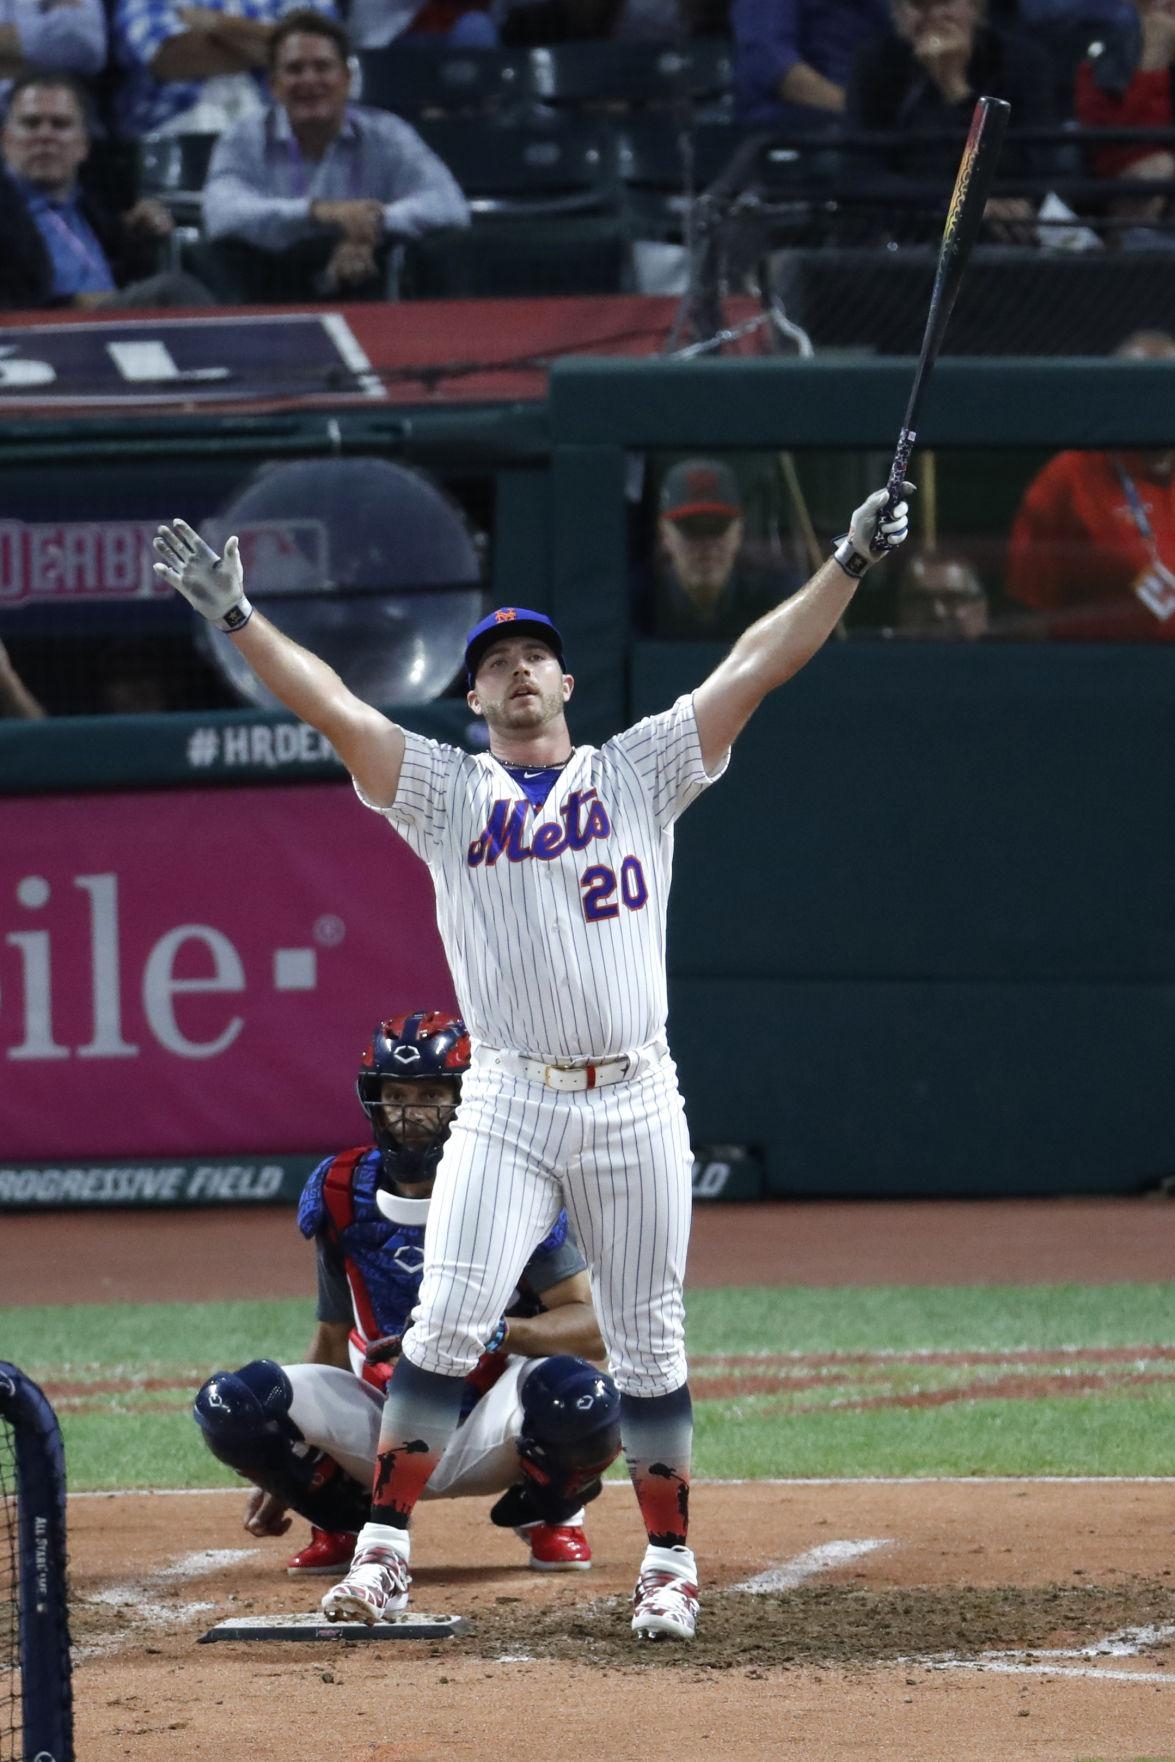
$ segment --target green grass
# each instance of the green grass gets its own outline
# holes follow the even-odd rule
[[[1175,1417],[1175,1386],[1162,1398],[1049,1399],[963,1402],[949,1407],[807,1414],[802,1422],[784,1421],[769,1413],[747,1413],[739,1403],[705,1402],[696,1404],[695,1473],[699,1476],[754,1478],[784,1477],[1018,1475],[1168,1475],[1175,1471],[1170,1429]]]
[[[313,1300],[248,1301],[205,1304],[86,1305],[0,1308],[0,1353],[35,1377],[42,1373],[54,1379],[92,1374],[111,1374],[129,1368],[141,1376],[199,1367],[198,1382],[214,1368],[230,1368],[261,1355],[295,1362],[304,1354],[313,1331]]]
[[[1066,1356],[1044,1367],[1015,1360],[1017,1351],[1175,1346],[1175,1310],[1167,1284],[1100,1286],[700,1290],[689,1295],[688,1337],[695,1365],[696,1475],[712,1477],[1010,1474],[1168,1474],[1175,1468],[1170,1442],[1175,1426],[1175,1359],[1112,1367]],[[0,1309],[0,1353],[51,1387],[64,1430],[71,1488],[76,1490],[122,1486],[210,1486],[234,1481],[205,1451],[189,1413],[192,1395],[207,1373],[260,1356],[299,1361],[313,1330],[312,1301],[303,1301]],[[763,1369],[806,1377],[763,1389],[713,1379],[754,1376],[759,1366],[715,1364],[715,1355],[914,1354],[933,1350],[1008,1353],[1007,1365],[930,1364],[910,1357],[817,1369],[777,1361]],[[1035,1398],[1009,1398],[1020,1376],[1049,1379]],[[1146,1373],[1148,1382],[1122,1380],[1122,1370]],[[152,1378],[175,1386],[150,1389]]]
[[[1175,1304],[1170,1283],[1097,1285],[1050,1285],[1015,1287],[742,1288],[688,1292],[688,1334],[691,1353],[744,1352],[837,1352],[931,1348],[990,1350],[1023,1347],[1098,1346],[1175,1344]]]

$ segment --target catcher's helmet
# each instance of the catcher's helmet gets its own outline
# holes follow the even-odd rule
[[[461,1018],[442,1012],[418,1011],[381,1021],[364,1052],[356,1085],[357,1096],[372,1126],[375,1141],[380,1150],[384,1177],[393,1181],[416,1183],[433,1178],[459,1096],[461,1075],[470,1065],[470,1040]],[[434,1108],[435,1123],[430,1131],[417,1114],[408,1121],[406,1108],[401,1108],[398,1126],[390,1125],[380,1094],[384,1079],[410,1083],[434,1083],[439,1079],[452,1080],[453,1103]]]

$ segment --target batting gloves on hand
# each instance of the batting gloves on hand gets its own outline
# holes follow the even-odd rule
[[[908,503],[904,500],[897,502],[891,510],[887,510],[888,488],[873,493],[853,514],[848,533],[838,539],[832,555],[848,575],[855,579],[860,578],[871,565],[905,542],[909,532]],[[915,484],[903,481],[902,492],[905,497],[914,492]]]
[[[159,528],[152,545],[158,559],[153,566],[155,572],[186,598],[203,617],[222,631],[234,632],[244,628],[254,609],[244,594],[243,573],[236,536],[228,539],[222,559],[184,522],[178,518]]]

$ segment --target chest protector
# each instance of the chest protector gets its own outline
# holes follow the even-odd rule
[[[298,1208],[298,1226],[308,1239],[321,1234],[342,1253],[353,1308],[352,1361],[358,1375],[378,1388],[384,1387],[394,1371],[394,1364],[364,1365],[364,1346],[381,1336],[405,1333],[419,1294],[423,1265],[424,1225],[399,1224],[385,1217],[376,1204],[381,1155],[375,1147],[362,1147],[339,1153],[320,1164],[305,1184]],[[506,1359],[499,1353],[487,1353],[469,1375],[465,1412],[501,1375]],[[506,1307],[507,1315],[534,1316],[545,1307],[524,1275]],[[536,1255],[551,1254],[563,1246],[569,1228],[566,1214],[562,1210],[552,1230],[535,1251]]]
[[[298,1222],[302,1233],[310,1239],[321,1233],[342,1252],[358,1330],[365,1341],[404,1332],[418,1295],[423,1264],[424,1227],[396,1223],[380,1214],[375,1199],[381,1162],[377,1148],[344,1151],[324,1162],[307,1183],[299,1203]]]

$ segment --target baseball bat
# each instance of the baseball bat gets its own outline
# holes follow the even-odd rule
[[[939,351],[992,185],[998,157],[1011,106],[1002,99],[984,96],[978,98],[958,169],[940,246],[922,343],[902,427],[887,484],[888,493],[887,510],[901,500],[901,485],[907,474],[925,388]]]

